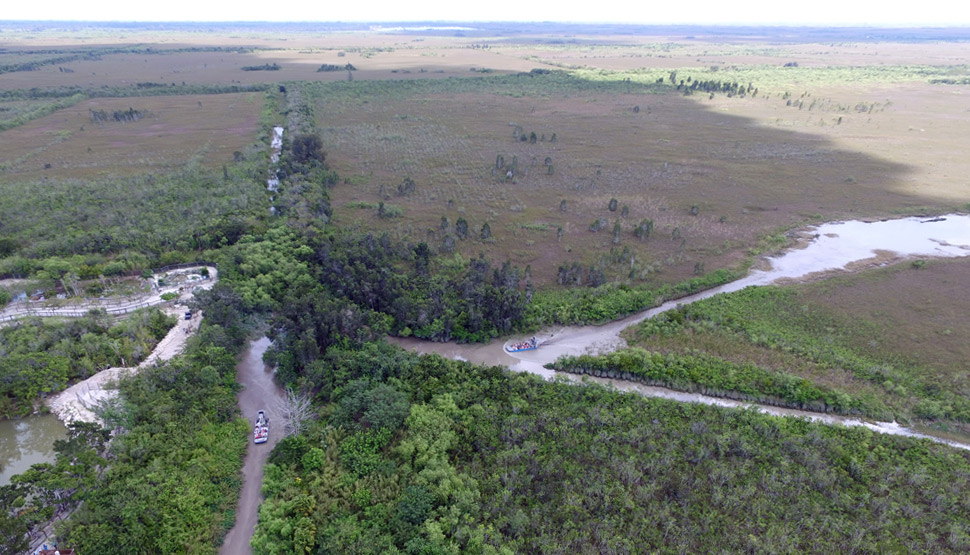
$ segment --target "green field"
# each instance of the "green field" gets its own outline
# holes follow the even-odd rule
[[[626,333],[632,344],[654,351],[706,354],[740,363],[752,363],[772,374],[794,374],[821,386],[869,399],[870,415],[905,422],[917,421],[944,432],[970,432],[970,393],[967,389],[967,346],[962,339],[970,330],[964,315],[969,308],[960,292],[967,265],[964,259],[903,264],[796,286],[750,289],[705,300],[649,320]]]

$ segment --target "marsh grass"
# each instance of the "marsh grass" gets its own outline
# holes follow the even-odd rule
[[[553,283],[558,265],[577,260],[586,265],[599,264],[612,245],[612,235],[585,232],[590,221],[618,216],[606,209],[612,197],[629,210],[621,220],[620,244],[652,270],[631,272],[628,263],[605,266],[609,280],[680,282],[691,277],[698,266],[714,270],[784,246],[785,242],[764,239],[812,221],[823,212],[826,218],[850,216],[855,205],[882,213],[922,202],[894,192],[892,174],[903,169],[898,165],[840,149],[825,139],[774,129],[710,109],[704,101],[684,97],[665,84],[627,81],[612,72],[591,79],[579,72],[418,81],[318,83],[311,88],[329,161],[340,174],[360,176],[353,185],[339,184],[330,192],[334,206],[393,198],[404,210],[403,218],[416,229],[434,227],[443,215],[453,222],[460,214],[476,229],[487,221],[492,225],[494,243],[458,241],[457,250],[467,257],[480,253],[532,267],[537,284]],[[565,229],[562,239],[551,229],[530,229],[534,249],[521,249],[519,232],[539,221],[554,221]],[[654,222],[654,234],[642,241],[633,236],[635,224],[646,217]],[[393,186],[407,176],[417,183],[414,194],[396,197]],[[515,140],[513,132],[521,129],[523,137],[536,132],[537,142]],[[557,170],[550,176],[542,162],[548,157]],[[736,98],[724,100],[744,104],[758,100]],[[845,184],[846,175],[858,176],[856,183]],[[704,208],[693,216],[690,207],[701,204]],[[388,225],[375,220],[377,230]]]
[[[195,162],[210,167],[218,167],[233,159],[233,152],[245,150],[257,133],[262,105],[260,95],[255,93],[220,95],[199,95],[83,100],[15,128],[4,131],[0,143],[0,158],[5,164],[0,180],[9,183],[57,178],[67,179],[139,174],[180,169]],[[146,115],[141,120],[129,122],[94,122],[90,111],[105,110],[109,112],[134,108]]]
[[[820,385],[877,401],[895,411],[898,420],[925,420],[953,430],[970,431],[970,391],[965,384],[970,371],[970,351],[963,339],[970,331],[970,306],[962,292],[961,278],[969,263],[965,260],[937,260],[917,266],[907,263],[801,285],[753,289],[718,296],[645,322],[629,332],[626,337],[633,345],[668,352],[697,352],[800,376]]]

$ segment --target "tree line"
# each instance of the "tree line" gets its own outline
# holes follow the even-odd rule
[[[688,552],[881,550],[958,551],[970,547],[966,524],[970,509],[960,500],[970,474],[970,455],[929,442],[742,411],[645,398],[597,386],[549,382],[531,375],[400,351],[380,342],[355,347],[332,345],[325,355],[327,384],[317,392],[319,420],[302,433],[282,440],[265,468],[263,505],[252,545],[255,553],[312,552],[324,549],[337,552],[406,553],[638,552],[671,549]],[[794,526],[791,522],[813,522],[811,527]]]

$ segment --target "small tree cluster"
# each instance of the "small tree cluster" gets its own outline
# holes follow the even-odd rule
[[[557,274],[557,283],[560,285],[580,285],[583,283],[584,273],[582,266],[575,262],[568,266],[564,265],[559,266]]]
[[[535,131],[525,132],[522,126],[516,125],[513,131],[513,139],[522,142],[527,142],[531,144],[535,144],[539,142],[546,142],[546,133],[538,134]],[[548,141],[553,142],[557,140],[555,132]]]
[[[601,266],[591,266],[586,270],[578,263],[574,262],[568,265],[560,265],[557,274],[557,283],[560,285],[583,285],[584,283],[590,287],[596,287],[606,283],[606,278],[604,270]]]
[[[405,177],[403,181],[399,184],[397,188],[397,192],[399,196],[406,196],[411,194],[415,191],[416,185],[414,181],[409,177]]]
[[[132,122],[137,121],[146,116],[145,112],[129,107],[129,110],[116,110],[110,113],[104,110],[90,110],[90,117],[93,123],[99,124],[110,121],[119,122]]]
[[[319,136],[314,133],[297,135],[293,140],[290,149],[293,162],[301,164],[306,164],[312,162],[324,162],[326,154],[322,149],[322,142]]]
[[[648,238],[652,232],[654,223],[649,219],[644,219],[634,228],[634,235],[639,239],[644,240]]]
[[[315,71],[320,72],[347,71],[354,71],[358,69],[352,64],[348,63],[344,65],[328,64],[323,64]]]
[[[744,96],[747,94],[757,94],[757,90],[751,82],[747,86],[734,82],[725,82],[714,80],[708,80],[704,81],[688,79],[688,82],[682,81],[677,85],[677,90],[682,90],[687,94],[691,94],[698,91],[712,93],[724,93],[729,97],[736,96]]]
[[[273,64],[268,64],[249,66],[243,66],[241,69],[244,71],[277,71],[281,69],[280,65],[274,62]]]

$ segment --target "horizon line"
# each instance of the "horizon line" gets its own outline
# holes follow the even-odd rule
[[[360,25],[379,26],[412,27],[428,24],[439,26],[454,24],[500,25],[504,24],[525,25],[532,24],[553,25],[639,27],[680,27],[725,28],[750,27],[757,28],[824,29],[878,29],[885,30],[898,29],[902,30],[925,29],[970,29],[970,22],[954,23],[921,23],[917,24],[895,23],[817,22],[800,23],[782,22],[647,22],[591,21],[525,20],[466,20],[456,19],[436,20],[432,19],[410,20],[389,20],[383,21],[365,20],[188,20],[94,19],[0,19],[0,25],[5,24],[266,24],[271,25],[304,24]]]

